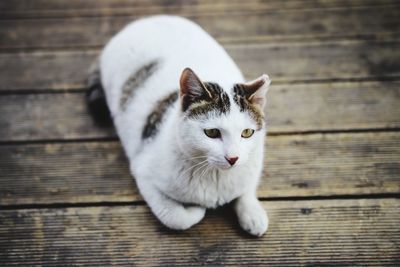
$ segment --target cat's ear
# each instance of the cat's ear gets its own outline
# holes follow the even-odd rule
[[[180,83],[180,95],[182,102],[182,106],[183,112],[195,101],[201,98],[212,99],[212,95],[210,91],[206,87],[196,74],[189,68],[185,68],[181,74]]]
[[[266,101],[266,95],[268,91],[271,81],[268,75],[267,74],[263,74],[263,75],[256,79],[252,81],[242,84],[245,86],[243,86],[246,92],[246,97],[248,101],[254,105],[259,106],[261,110],[264,108]]]

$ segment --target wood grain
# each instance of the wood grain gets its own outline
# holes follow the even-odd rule
[[[269,211],[270,226],[266,235],[261,238],[251,238],[240,230],[235,217],[229,208],[208,213],[200,224],[185,232],[173,232],[160,225],[145,206],[96,207],[56,209],[8,210],[0,212],[0,261],[3,266],[20,265],[70,265],[111,266],[115,265],[158,266],[319,266],[396,266],[400,261],[399,253],[400,233],[398,228],[400,203],[399,199],[373,200],[353,200],[264,202],[264,208]]]
[[[282,83],[340,80],[353,79],[380,79],[400,76],[400,41],[362,41],[358,42],[306,43],[270,45],[266,44],[250,45],[233,45],[225,46],[228,52],[239,66],[249,80],[259,76],[263,73],[267,73],[271,76],[273,84]],[[43,52],[12,54],[0,54],[0,91],[53,90],[51,91],[84,89],[89,66],[97,56],[98,51],[66,51],[64,52]]]
[[[337,0],[321,1],[317,0],[307,1],[289,0],[285,1],[275,0],[266,1],[254,0],[240,1],[242,0],[217,0],[189,1],[185,0],[173,1],[160,0],[146,1],[140,1],[136,0],[133,4],[130,0],[89,0],[83,1],[75,0],[65,1],[61,0],[55,1],[41,0],[37,0],[33,2],[28,0],[4,0],[0,2],[0,18],[5,19],[64,17],[107,16],[130,15],[134,14],[138,15],[180,13],[189,14],[214,13],[218,12],[231,13],[241,13],[283,10],[316,9],[327,9],[340,7],[379,6],[398,4],[397,0],[382,0],[378,2],[373,0],[355,0],[351,1],[341,0]]]
[[[90,51],[86,52],[48,52],[32,53],[10,54],[0,54],[0,79],[3,85],[0,85],[0,91],[29,90],[39,89],[46,90],[70,90],[82,88],[86,86],[85,82],[88,76],[90,66],[97,57],[97,52]]]
[[[308,84],[280,85],[272,86],[268,96],[267,114],[270,133],[280,133],[361,129],[396,129],[400,127],[400,82],[396,81],[388,82],[361,82],[322,84]],[[34,94],[4,95],[0,97],[0,141],[55,140],[62,140],[115,137],[115,131],[111,128],[103,128],[96,126],[86,107],[84,93],[62,93],[60,94]]]
[[[115,137],[115,133],[113,127],[103,128],[96,126],[96,125],[87,108],[84,93],[64,93],[62,94],[36,94],[8,95],[0,97],[0,111],[3,115],[0,118],[0,140],[5,141],[42,140],[92,138]]]
[[[356,39],[363,38],[371,39],[389,33],[398,33],[400,29],[400,18],[397,11],[400,6],[378,6],[350,8],[346,7],[326,10],[314,9],[309,9],[298,11],[269,11],[254,13],[233,13],[226,12],[214,14],[193,14],[177,13],[192,19],[204,28],[210,34],[222,42],[241,41],[245,43],[265,37],[270,41],[292,40],[328,37],[335,38],[351,37]],[[74,17],[66,19],[59,18],[16,20],[2,20],[0,24],[0,49],[52,48],[91,47],[98,47],[102,45],[125,25],[131,21],[140,17],[134,14],[127,16],[105,17]]]
[[[337,83],[282,85],[272,86],[268,94],[267,114],[271,133],[277,132],[312,131],[319,131],[362,129],[392,129],[399,128],[400,124],[400,82],[383,82],[359,82]]]
[[[282,136],[270,136],[266,145],[266,153],[265,166],[258,194],[261,198],[272,197],[322,196],[400,193],[400,133],[325,134]],[[0,145],[0,205],[98,202],[113,202],[141,200],[128,169],[128,163],[118,142],[80,142],[76,143],[15,145]]]

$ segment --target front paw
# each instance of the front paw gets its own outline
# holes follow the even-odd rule
[[[160,219],[163,223],[163,224],[172,229],[177,230],[185,230],[191,227],[201,221],[205,215],[206,209],[201,207],[196,206],[186,207],[180,206],[176,208],[171,210],[170,210],[163,215]]]
[[[244,207],[243,207],[238,214],[239,223],[244,230],[255,236],[261,237],[267,230],[268,226],[268,219],[267,215],[265,211],[259,203]]]

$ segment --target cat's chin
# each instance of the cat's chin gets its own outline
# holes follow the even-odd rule
[[[226,171],[230,170],[235,169],[236,165],[230,166],[232,165],[215,165],[217,164],[213,165],[215,167],[220,170],[225,171]]]

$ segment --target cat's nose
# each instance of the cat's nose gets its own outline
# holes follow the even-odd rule
[[[225,157],[225,158],[229,163],[232,167],[238,159],[238,157]]]

